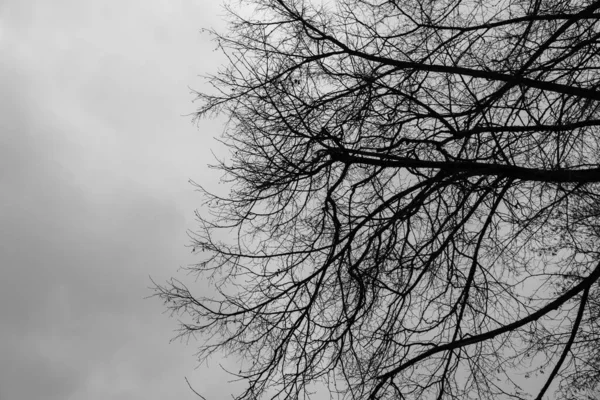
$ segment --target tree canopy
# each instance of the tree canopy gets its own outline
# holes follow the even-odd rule
[[[231,190],[223,196],[202,189],[206,207],[197,213],[199,228],[192,236],[194,250],[204,255],[191,270],[210,280],[219,295],[198,297],[179,279],[155,287],[169,309],[182,317],[181,335],[201,335],[200,358],[219,352],[233,353],[244,360],[241,370],[232,372],[248,384],[237,399],[309,398],[316,382],[324,383],[335,398],[362,399],[541,399],[551,395],[574,399],[600,383],[600,101],[600,1],[576,0],[329,0],[252,0],[229,5],[229,31],[212,35],[229,62],[215,75],[208,76],[215,90],[199,93],[198,118],[221,113],[230,118],[220,140],[230,149],[229,157],[214,164]]]

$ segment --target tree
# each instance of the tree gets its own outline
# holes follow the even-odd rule
[[[542,399],[553,394],[570,399],[600,383],[600,190],[600,3],[586,0],[501,0],[497,1],[425,0],[382,1],[376,0],[254,0],[237,9],[230,7],[229,33],[212,33],[229,62],[218,74],[208,77],[216,90],[199,94],[199,117],[222,113],[230,118],[221,140],[231,150],[230,157],[215,164],[231,191],[225,195],[212,194],[202,188],[206,209],[197,213],[200,227],[192,236],[194,248],[206,256],[190,270],[212,280],[219,296],[197,297],[178,279],[155,288],[170,310],[184,317],[180,336],[201,334],[206,340],[198,352],[201,359],[225,350],[246,360],[236,375],[249,386],[237,399],[276,397],[290,399],[309,396],[315,382],[324,382],[331,393],[350,399]]]

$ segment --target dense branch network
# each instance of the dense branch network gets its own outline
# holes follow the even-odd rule
[[[195,250],[203,251],[206,257],[190,270],[212,279],[218,296],[196,297],[178,280],[155,288],[171,310],[187,317],[180,335],[202,334],[206,339],[199,352],[202,359],[216,352],[231,352],[246,361],[237,375],[249,384],[238,399],[309,397],[317,382],[325,385],[331,394],[350,399],[540,399],[551,392],[562,398],[577,398],[600,383],[600,191],[600,2],[567,0],[501,1],[254,0],[231,12],[230,34],[213,34],[230,63],[219,74],[209,77],[216,90],[200,94],[199,117],[224,112],[230,119],[221,141],[231,150],[230,158],[216,165],[232,190],[222,197],[203,190],[207,211],[198,214],[200,227],[193,237]]]

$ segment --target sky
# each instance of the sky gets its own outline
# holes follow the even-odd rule
[[[202,120],[193,125],[190,115],[196,108],[190,88],[202,91],[209,88],[199,74],[214,73],[223,61],[208,35],[200,33],[201,28],[225,29],[219,0],[1,0],[0,5],[0,400],[133,400],[197,400],[184,378],[208,400],[228,399],[241,388],[221,367],[235,370],[235,359],[214,359],[199,366],[194,356],[198,343],[173,341],[178,322],[164,313],[164,306],[152,295],[150,277],[160,283],[172,277],[191,282],[179,269],[194,262],[186,232],[195,228],[194,211],[203,201],[188,179],[215,189],[220,177],[206,167],[221,150],[214,139],[223,129],[223,120]],[[210,295],[208,286],[197,281],[198,290]]]
[[[199,90],[207,87],[199,74],[215,72],[221,61],[208,35],[200,33],[201,28],[222,27],[220,0],[108,0],[2,0],[0,8],[0,400],[196,399],[183,378],[187,377],[195,390],[211,399],[229,398],[235,387],[219,365],[230,366],[235,360],[214,360],[209,366],[199,365],[195,359],[196,343],[172,342],[178,322],[167,315],[159,299],[149,298],[150,276],[159,283],[171,277],[186,278],[177,268],[193,263],[186,231],[195,228],[193,212],[202,200],[187,180],[193,180],[210,188],[219,178],[205,166],[213,160],[210,150],[218,151],[214,138],[222,131],[222,120],[203,120],[194,126],[189,115],[196,109],[190,87]]]

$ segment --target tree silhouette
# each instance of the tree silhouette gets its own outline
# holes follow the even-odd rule
[[[238,399],[310,397],[314,382],[324,382],[333,396],[356,399],[541,399],[554,394],[571,399],[600,382],[600,224],[600,2],[556,0],[440,1],[422,0],[385,1],[373,0],[254,0],[237,9],[231,8],[228,34],[212,33],[229,63],[210,79],[215,91],[199,94],[199,117],[222,113],[230,118],[221,140],[232,152],[215,166],[231,190],[221,197],[199,187],[205,197],[206,211],[197,213],[200,229],[193,234],[194,247],[206,256],[190,270],[212,280],[218,296],[195,297],[182,281],[174,280],[154,288],[170,310],[182,316],[181,336],[200,334],[206,340],[198,352],[201,359],[222,351],[240,356],[245,362],[237,376],[248,384]]]

